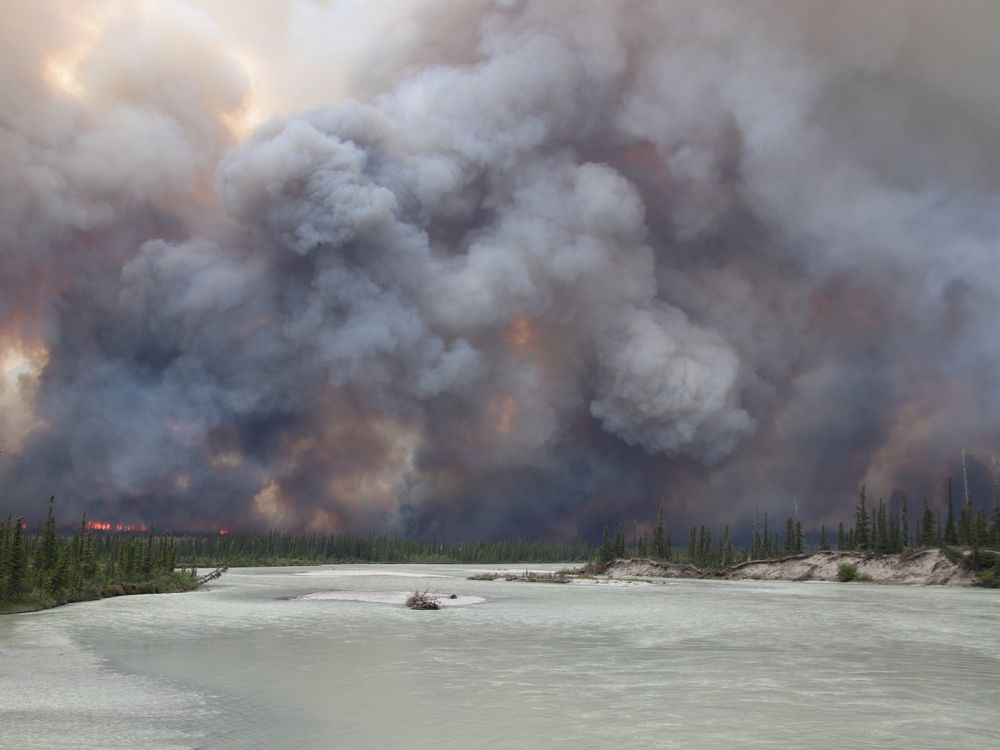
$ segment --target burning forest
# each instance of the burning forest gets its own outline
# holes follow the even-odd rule
[[[155,528],[387,534],[424,538],[596,539],[608,519],[646,522],[662,503],[673,517],[744,525],[758,507],[784,517],[794,505],[809,529],[831,526],[862,483],[888,497],[899,488],[942,509],[942,481],[967,446],[970,495],[985,508],[993,498],[990,456],[1000,448],[997,233],[1000,228],[1000,98],[994,81],[1000,6],[987,0],[950,4],[926,2],[631,2],[432,0],[369,3],[40,1],[8,8],[0,36],[0,491],[15,517],[55,493],[68,522],[85,512],[109,532]]]

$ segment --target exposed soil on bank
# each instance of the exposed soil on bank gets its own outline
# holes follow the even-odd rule
[[[802,581],[806,580],[837,581],[840,565],[848,564],[857,566],[857,575],[870,577],[874,583],[930,585],[954,585],[967,586],[976,585],[976,579],[971,571],[952,561],[940,549],[925,549],[902,555],[878,555],[846,551],[824,551],[811,554],[794,556],[772,561],[751,561],[734,566],[725,577],[732,579],[774,580]]]
[[[633,559],[619,559],[593,569],[594,574],[616,579],[654,577],[677,578],[701,578],[706,576],[705,572],[691,564],[684,564],[670,563],[648,559],[631,558]]]
[[[872,583],[922,585],[951,585],[968,586],[977,585],[977,580],[971,571],[951,560],[940,549],[925,549],[902,555],[881,555],[847,551],[823,551],[771,560],[751,561],[738,564],[724,572],[707,572],[688,564],[676,564],[644,559],[619,559],[601,566],[594,566],[582,571],[587,574],[614,579],[645,578],[719,578],[737,580],[837,581],[840,566],[847,564],[857,566],[857,576],[870,578]]]

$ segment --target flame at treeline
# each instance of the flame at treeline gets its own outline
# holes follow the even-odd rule
[[[84,523],[86,530],[129,534],[130,533],[148,533],[152,527],[142,522],[128,523],[93,520],[88,520]],[[230,530],[224,527],[215,529],[199,531],[195,530],[187,533],[204,533],[217,534],[223,536],[230,535]],[[170,534],[175,532],[167,528],[164,533]]]
[[[90,520],[85,523],[87,529],[95,531],[113,531],[119,533],[144,533],[148,531],[148,527],[143,523],[116,523],[94,520]]]
[[[145,529],[273,529],[299,534],[384,533],[423,538],[599,538],[603,524],[650,525],[662,505],[682,525],[707,521],[745,528],[756,507],[780,517],[797,512],[811,529],[843,519],[861,484],[889,499],[900,491],[944,511],[943,482],[965,447],[974,502],[991,499],[990,457],[1000,451],[1000,353],[995,328],[1000,316],[1000,101],[992,72],[1000,68],[1000,2],[769,0],[755,3],[576,0],[186,1],[13,0],[0,28],[0,508],[37,519],[33,498],[59,497],[62,523],[93,512],[95,533],[140,533]]]

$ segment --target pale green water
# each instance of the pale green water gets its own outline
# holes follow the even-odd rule
[[[0,619],[0,747],[21,750],[36,748],[488,748],[1000,748],[1000,591],[799,583],[689,582],[634,588],[466,581],[469,568],[456,566],[345,566],[338,568],[233,569],[216,586],[191,594],[118,598]],[[344,601],[291,601],[280,598],[331,589],[389,593],[419,588],[487,597],[486,604],[418,613],[394,605]],[[432,574],[440,577],[296,575],[304,570]]]

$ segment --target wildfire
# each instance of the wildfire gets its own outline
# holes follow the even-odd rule
[[[144,533],[148,531],[148,527],[144,523],[140,522],[135,524],[131,523],[114,523],[94,520],[86,523],[87,530],[102,531],[113,531],[117,533],[136,533],[134,532]]]
[[[146,533],[150,530],[144,522],[133,523],[114,523],[105,521],[94,520],[86,522],[86,529],[93,531],[99,531],[121,533]],[[222,527],[217,529],[217,534],[221,536],[226,536],[230,534],[230,529],[226,527]]]

